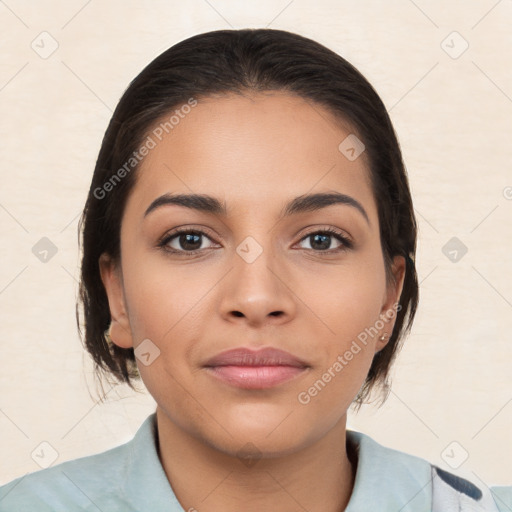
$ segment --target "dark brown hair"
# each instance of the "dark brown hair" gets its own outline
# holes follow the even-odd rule
[[[127,198],[135,183],[137,167],[134,157],[155,124],[164,117],[172,115],[173,109],[190,101],[221,94],[272,91],[281,91],[299,96],[324,107],[342,122],[349,122],[365,146],[365,156],[378,209],[382,249],[388,280],[392,279],[391,264],[394,255],[403,255],[407,260],[406,274],[395,325],[390,341],[374,358],[367,377],[356,398],[355,405],[360,406],[377,383],[385,391],[384,402],[389,391],[388,377],[390,368],[405,334],[410,330],[418,302],[418,281],[414,263],[417,229],[408,181],[398,141],[384,104],[374,89],[359,71],[342,57],[315,41],[287,31],[268,29],[216,30],[193,36],[171,47],[156,58],[131,82],[118,103],[103,139],[84,210],[79,225],[83,248],[77,317],[78,327],[81,335],[79,305],[83,305],[85,347],[93,357],[97,376],[114,375],[117,381],[124,382],[133,387],[132,379],[137,378],[134,350],[115,346],[110,350],[104,339],[104,333],[111,321],[107,296],[100,276],[98,260],[104,251],[117,260],[120,256],[120,226]]]

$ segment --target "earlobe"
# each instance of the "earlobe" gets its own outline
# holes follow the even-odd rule
[[[376,345],[376,352],[382,350],[387,344],[391,338],[395,323],[397,314],[399,310],[399,303],[405,279],[406,265],[406,259],[402,256],[395,256],[392,267],[393,281],[388,284],[385,299],[380,314],[380,320],[384,325]]]
[[[118,264],[112,259],[110,255],[103,253],[99,259],[100,274],[108,299],[111,318],[110,335],[113,343],[123,348],[128,348],[133,347],[133,342],[130,325],[125,302],[121,270]]]
[[[387,344],[389,341],[391,336],[388,332],[384,332],[379,338],[375,348],[375,353],[377,353],[384,349]]]

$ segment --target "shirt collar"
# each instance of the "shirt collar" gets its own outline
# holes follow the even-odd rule
[[[390,510],[404,512],[426,512],[431,510],[432,485],[430,464],[425,460],[381,445],[365,434],[351,430],[346,430],[347,441],[357,454],[357,466],[354,487],[345,512],[359,512],[363,510]],[[129,445],[126,478],[125,495],[137,510],[151,510],[155,512],[184,512],[173,491],[158,456],[156,412],[146,418]]]
[[[381,445],[365,434],[351,430],[346,430],[347,444],[351,444],[357,454],[357,467],[354,488],[345,512],[358,512],[362,510],[388,510],[404,512],[431,512],[432,482],[431,467],[428,461]]]
[[[158,455],[157,446],[158,440],[157,433],[156,412],[147,417],[135,435],[129,446],[127,466],[125,494],[136,510],[150,510],[154,512],[183,512],[183,509],[177,499],[168,480]]]

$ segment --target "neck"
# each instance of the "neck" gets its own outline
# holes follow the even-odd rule
[[[312,444],[283,456],[269,458],[261,455],[243,457],[229,454],[191,435],[170,420],[164,411],[157,407],[157,421],[159,458],[176,497],[185,511],[232,512],[243,510],[249,512],[268,510],[283,512],[306,510],[310,512],[340,512],[346,509],[354,485],[356,457],[351,449],[347,454],[346,439],[346,415],[323,437]]]

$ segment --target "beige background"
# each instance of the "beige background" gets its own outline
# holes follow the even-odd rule
[[[428,459],[444,468],[488,485],[512,484],[512,273],[510,269],[512,244],[512,158],[511,129],[512,107],[512,1],[416,1],[254,0],[239,2],[221,0],[167,1],[47,1],[9,0],[0,3],[2,54],[0,65],[1,145],[0,234],[2,241],[0,273],[0,484],[40,467],[30,455],[41,452],[40,442],[48,442],[58,455],[55,463],[105,450],[128,440],[155,406],[150,396],[116,388],[108,392],[106,403],[99,403],[88,357],[84,354],[75,325],[74,306],[78,276],[77,221],[84,202],[102,137],[115,105],[131,79],[156,56],[176,42],[198,33],[221,28],[266,27],[289,30],[315,39],[344,56],[364,73],[384,100],[401,141],[419,222],[418,270],[421,282],[421,302],[416,322],[393,371],[394,383],[392,394],[381,409],[366,405],[358,415],[350,414],[349,427],[367,433],[383,444]],[[50,238],[58,252],[44,264],[31,250],[42,237]],[[469,251],[454,263],[441,250],[455,236]],[[46,458],[54,452],[45,444]]]

